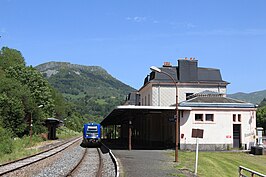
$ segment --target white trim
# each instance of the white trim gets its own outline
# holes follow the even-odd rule
[[[162,110],[174,110],[177,108],[173,106],[168,107],[170,106],[143,106],[127,105],[120,105],[122,106],[117,106],[116,109],[150,109],[159,110],[157,109]],[[190,107],[178,107],[178,110],[192,110],[192,108]]]

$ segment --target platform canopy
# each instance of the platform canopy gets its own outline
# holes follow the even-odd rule
[[[126,123],[131,120],[139,116],[147,115],[150,114],[161,114],[162,116],[167,113],[167,114],[170,112],[174,115],[176,107],[174,106],[165,107],[161,106],[138,106],[130,105],[126,105],[124,106],[119,106],[114,109],[113,110],[111,113],[109,113],[101,123],[101,125],[117,125],[121,124]],[[180,107],[179,110],[191,110],[191,108],[187,107]]]

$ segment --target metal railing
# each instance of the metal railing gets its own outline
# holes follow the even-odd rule
[[[255,171],[242,166],[239,166],[239,177],[249,177],[247,176],[243,173],[244,171],[250,174],[249,176],[252,177],[258,176],[261,177],[266,177],[266,175],[260,173]]]

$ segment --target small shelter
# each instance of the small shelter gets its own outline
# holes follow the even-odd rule
[[[48,139],[51,140],[55,140],[56,138],[56,128],[57,128],[63,125],[63,121],[60,120],[55,118],[47,118],[45,121],[45,125],[48,129]]]

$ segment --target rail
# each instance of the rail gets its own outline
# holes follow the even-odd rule
[[[102,177],[103,162],[102,154],[101,153],[98,147],[97,150],[99,157],[99,165],[98,170],[96,176],[97,177]]]
[[[67,177],[71,177],[73,173],[77,170],[78,167],[82,162],[87,154],[87,148],[86,148],[80,160],[74,167],[66,176]]]
[[[251,177],[259,176],[260,177],[266,177],[266,175],[260,173],[245,167],[241,166],[239,166],[239,177],[249,177],[247,176],[242,172],[244,171],[249,173]]]
[[[110,155],[115,166],[116,173],[116,177],[119,177],[120,172],[119,171],[119,166],[118,162],[116,158],[112,152],[111,149],[109,149],[105,144],[101,143],[106,149],[108,149],[108,151]]]
[[[0,166],[0,176],[15,171],[24,167],[32,164],[47,158],[52,156],[62,151],[68,147],[75,143],[81,139],[81,137],[78,138],[59,145],[55,147],[41,152],[28,157],[23,158],[10,162],[7,163]]]

